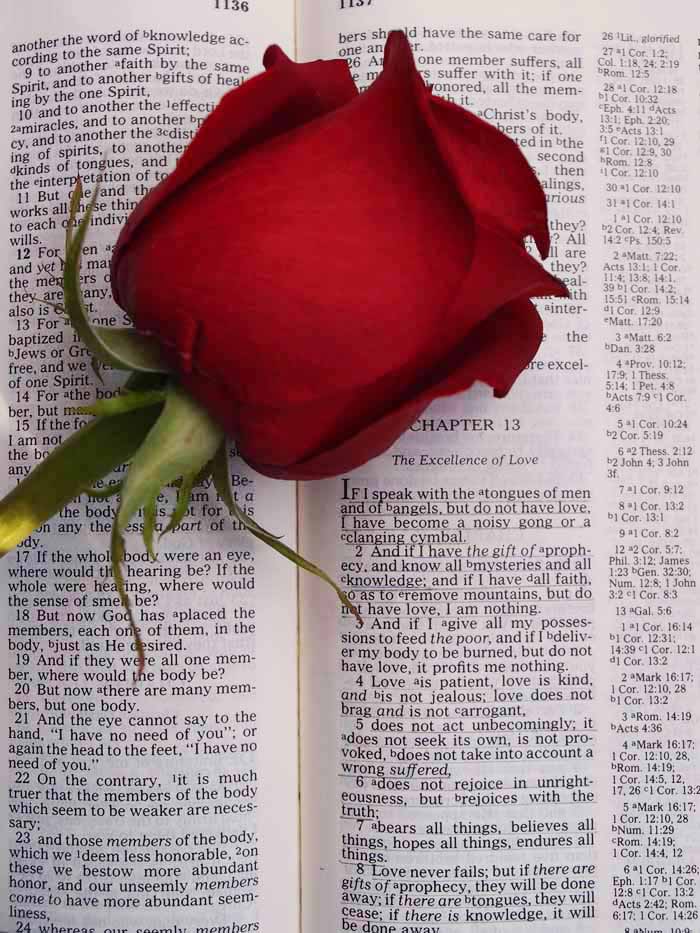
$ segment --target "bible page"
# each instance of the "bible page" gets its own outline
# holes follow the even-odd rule
[[[174,933],[297,931],[298,878],[296,577],[293,566],[234,523],[211,485],[197,487],[181,529],[158,542],[158,562],[149,560],[140,541],[141,516],[126,531],[125,580],[146,650],[145,675],[135,680],[136,658],[128,622],[109,570],[109,536],[115,501],[80,497],[0,563],[5,625],[3,796],[4,843],[0,848],[0,929],[17,933],[168,931]],[[60,303],[64,231],[71,189],[79,173],[88,198],[104,165],[102,187],[83,257],[83,289],[93,319],[107,325],[123,323],[109,290],[109,254],[132,206],[169,171],[203,119],[225,92],[262,70],[262,54],[270,42],[293,48],[293,6],[284,0],[207,0],[197,4],[31,0],[2,6],[5,84],[2,99],[5,240],[2,381],[3,488],[10,489],[60,440],[88,419],[74,409],[108,395],[121,382],[111,370],[100,384],[70,326],[49,303]],[[263,525],[295,545],[296,497],[293,484],[265,480],[231,453],[230,465],[237,502]],[[157,531],[164,530],[175,501],[175,489],[158,499]]]
[[[697,640],[698,512],[697,414],[698,52],[700,21],[696,8],[681,2],[490,4],[385,0],[303,1],[300,8],[300,59],[342,56],[363,88],[380,73],[388,31],[405,29],[419,69],[435,93],[473,111],[517,140],[548,196],[552,249],[545,266],[569,286],[569,299],[537,299],[547,339],[505,399],[496,400],[485,385],[433,403],[388,452],[353,473],[301,488],[301,545],[310,554],[336,555],[333,569],[365,616],[358,629],[313,581],[302,580],[302,847],[304,932],[399,933],[510,930],[607,933],[690,933],[698,929],[698,679]]]

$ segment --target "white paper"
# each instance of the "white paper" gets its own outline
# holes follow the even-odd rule
[[[158,564],[147,560],[135,528],[127,536],[126,579],[146,646],[146,679],[134,684],[134,648],[108,567],[110,503],[80,500],[4,560],[2,569],[9,678],[5,680],[4,822],[0,927],[6,930],[115,929],[227,930],[295,929],[298,899],[296,581],[292,566],[241,530],[236,532],[212,489],[196,492],[183,531],[162,539]],[[119,315],[108,288],[109,251],[132,204],[170,169],[199,123],[225,91],[260,70],[263,50],[273,40],[290,47],[293,40],[292,10],[280,3],[181,5],[29,2],[5,11],[6,83],[3,104],[6,239],[3,387],[4,485],[7,490],[50,446],[80,422],[65,407],[93,401],[96,378],[58,313],[28,296],[61,302],[60,261],[68,196],[77,172],[89,194],[105,158],[104,184],[84,256],[83,282],[94,319]],[[238,501],[263,524],[295,543],[296,501],[292,484],[265,481],[236,460],[233,465]],[[174,502],[172,493],[159,502],[161,529]]]
[[[363,87],[381,67],[381,49],[390,28],[406,28],[419,67],[436,95],[450,97],[501,126],[519,141],[548,193],[553,249],[546,267],[569,283],[570,300],[538,299],[547,341],[505,400],[494,400],[485,386],[435,404],[385,456],[348,476],[302,488],[302,546],[313,554],[336,552],[335,570],[354,593],[367,620],[359,632],[312,581],[303,581],[302,716],[304,930],[434,930],[691,931],[697,922],[696,886],[682,883],[697,871],[696,645],[694,589],[697,571],[696,358],[697,52],[697,13],[683,4],[510,4],[472,8],[446,2],[430,6],[384,0],[365,5],[302,3],[301,58],[344,56]]]

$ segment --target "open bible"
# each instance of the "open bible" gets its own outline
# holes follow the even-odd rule
[[[3,452],[5,492],[82,420],[73,410],[111,390],[110,373],[100,385],[59,314],[62,245],[71,185],[79,172],[88,193],[102,170],[104,189],[85,250],[83,285],[94,321],[120,322],[109,292],[109,259],[118,231],[137,200],[168,171],[220,96],[260,70],[264,47],[276,42],[298,60],[343,57],[361,89],[379,73],[387,32],[404,28],[432,90],[500,127],[520,144],[547,191],[553,247],[546,267],[568,284],[571,298],[539,300],[546,343],[505,400],[482,387],[433,404],[391,450],[364,468],[336,479],[297,485],[259,477],[230,451],[233,486],[239,506],[337,579],[364,615],[361,629],[320,580],[305,576],[234,523],[211,486],[196,490],[181,530],[162,539],[154,563],[131,535],[124,575],[148,658],[143,678],[108,560],[112,504],[80,497],[0,563],[5,619],[3,844],[0,848],[0,929],[14,933],[437,933],[494,930],[691,933],[700,929],[698,879],[697,447],[697,267],[700,14],[681,1],[575,5],[548,0],[492,5],[436,0],[214,0],[105,4],[27,0],[1,11],[6,63],[2,110],[4,179]],[[157,510],[161,531],[173,504],[163,495]]]

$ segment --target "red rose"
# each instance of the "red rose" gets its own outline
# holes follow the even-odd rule
[[[503,396],[540,346],[541,322],[530,297],[566,294],[566,288],[525,251],[523,238],[532,235],[544,256],[549,247],[544,193],[517,145],[487,122],[431,94],[416,71],[407,37],[396,31],[387,40],[383,72],[368,90],[358,95],[345,63],[339,60],[295,64],[275,45],[264,54],[265,71],[226,96],[204,122],[174,171],[136,207],[120,236],[112,261],[113,294],[140,331],[157,336],[183,385],[235,439],[243,457],[259,472],[281,478],[308,479],[347,472],[387,449],[434,398],[462,391],[479,379]]]

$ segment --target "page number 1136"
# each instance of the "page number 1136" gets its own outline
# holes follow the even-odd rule
[[[214,0],[214,6],[216,11],[249,12],[249,0]]]

